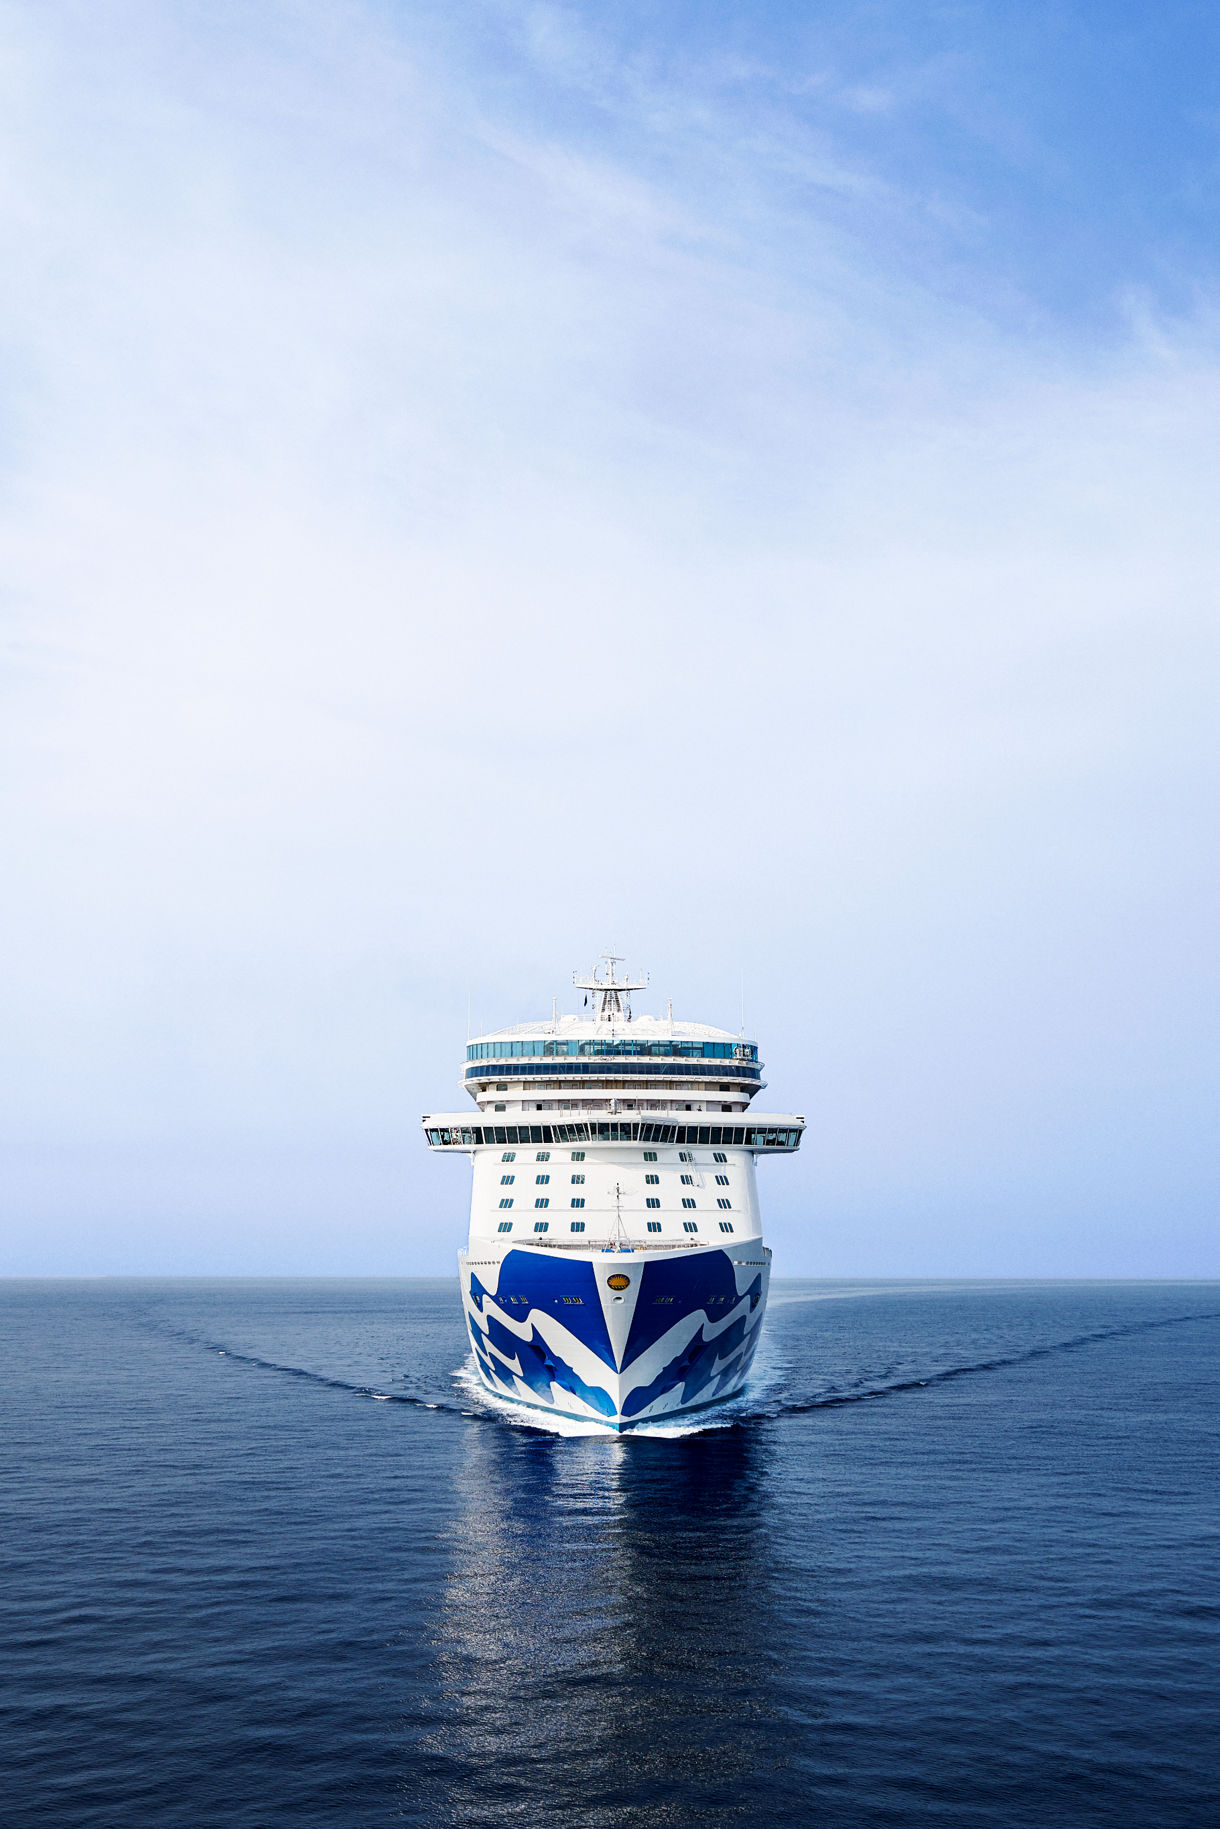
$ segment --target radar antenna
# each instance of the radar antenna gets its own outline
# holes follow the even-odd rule
[[[583,978],[575,973],[573,977],[574,986],[600,998],[600,1009],[595,1005],[598,1020],[612,1022],[617,1019],[631,1021],[630,993],[646,987],[648,982],[647,973],[641,981],[631,981],[628,977],[618,978],[614,968],[625,961],[611,951],[600,956],[607,969],[605,977],[599,977],[596,967],[589,977]]]

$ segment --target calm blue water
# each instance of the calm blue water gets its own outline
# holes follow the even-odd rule
[[[667,1439],[570,1436],[506,1424],[453,1381],[467,1353],[455,1285],[441,1282],[18,1283],[0,1286],[3,1345],[0,1815],[7,1829],[304,1829],[408,1824],[613,1829],[755,1822],[848,1829],[926,1825],[1215,1829],[1220,1820],[1220,1285],[775,1285],[755,1386],[723,1425]]]

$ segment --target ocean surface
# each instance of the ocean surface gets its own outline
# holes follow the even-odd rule
[[[759,1823],[815,1829],[913,1826],[1218,1829],[1220,1809],[1220,1284],[775,1283],[751,1390],[695,1428],[620,1438],[511,1420],[472,1388],[456,1282],[380,1281],[28,1282],[1,1285],[0,1819],[7,1829],[371,1829],[397,1824],[592,1829]]]

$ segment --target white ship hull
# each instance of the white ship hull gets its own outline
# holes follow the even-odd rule
[[[620,1431],[641,1423],[674,1418],[737,1395],[745,1382],[760,1334],[768,1290],[770,1254],[756,1236],[731,1247],[678,1246],[674,1249],[563,1249],[518,1244],[499,1254],[475,1247],[459,1256],[463,1302],[476,1366],[483,1385],[498,1398]]]

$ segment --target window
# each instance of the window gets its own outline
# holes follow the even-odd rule
[[[535,1234],[548,1232],[549,1227],[549,1222],[543,1221],[535,1222],[534,1227]]]
[[[659,1197],[647,1197],[645,1203],[647,1209],[659,1209],[661,1204]]]
[[[506,1106],[503,1104],[496,1104],[493,1109],[498,1112],[502,1112],[506,1110]],[[510,1157],[505,1159],[511,1159]]]
[[[501,1232],[511,1232],[513,1228],[513,1223],[511,1219],[501,1219],[499,1228]]]
[[[723,1197],[718,1197],[717,1204],[720,1209],[727,1210],[731,1209],[731,1203],[730,1199]]]
[[[722,1233],[732,1233],[734,1229],[733,1222],[720,1221],[719,1226]]]
[[[570,1224],[570,1230],[574,1233],[583,1233],[585,1229],[585,1222],[581,1221],[572,1221]]]
[[[502,1175],[499,1183],[503,1186],[513,1185],[515,1178],[514,1174],[510,1174]]]
[[[650,1233],[660,1233],[662,1229],[661,1221],[647,1221],[647,1231]]]
[[[535,1183],[540,1186],[549,1184],[549,1173],[537,1174],[535,1178]]]
[[[649,1185],[659,1185],[659,1175],[655,1173],[649,1173],[645,1175],[645,1183]]]
[[[723,1164],[727,1162],[727,1157],[725,1153],[720,1151],[715,1151],[713,1154],[713,1161]]]
[[[717,1184],[726,1187],[730,1185],[728,1175],[721,1174],[717,1174],[715,1178]]]
[[[502,1155],[502,1162],[511,1162],[515,1161],[516,1151],[505,1151]]]
[[[511,1209],[513,1205],[513,1199],[509,1197],[507,1198],[502,1198],[499,1203],[500,1209]]]
[[[544,1209],[549,1207],[549,1198],[544,1197],[535,1199],[535,1209]]]
[[[683,1209],[694,1209],[696,1206],[696,1202],[693,1198],[687,1197],[683,1197],[682,1202]]]
[[[679,1160],[688,1163],[693,1163],[693,1154],[686,1151],[679,1151]]]
[[[579,1296],[568,1295],[561,1298],[565,1305],[583,1305],[583,1298]]]
[[[585,1201],[584,1197],[573,1197],[570,1203],[571,1207],[577,1209],[585,1207]]]
[[[682,1185],[689,1186],[693,1186],[694,1184],[692,1175],[683,1173],[680,1178]]]
[[[657,1161],[657,1152],[646,1150],[643,1153],[643,1160],[647,1162],[653,1162]]]
[[[576,1173],[571,1176],[571,1183],[574,1185],[584,1184],[586,1178],[584,1173]]]
[[[574,1162],[585,1160],[585,1152],[582,1150],[571,1152],[571,1160]]]
[[[545,1151],[539,1151],[536,1155],[536,1161],[542,1162],[549,1161],[550,1157],[550,1150]]]
[[[497,1083],[494,1088],[496,1092],[506,1092],[508,1089],[507,1083]]]
[[[698,1229],[698,1222],[687,1220],[683,1222],[684,1231],[688,1233],[697,1233]]]

